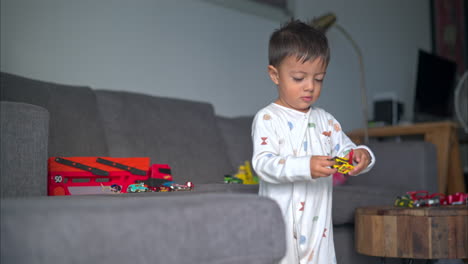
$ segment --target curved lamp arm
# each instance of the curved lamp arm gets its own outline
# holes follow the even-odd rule
[[[362,111],[363,115],[364,139],[364,144],[368,144],[369,140],[368,129],[368,112],[367,97],[367,93],[365,84],[364,67],[362,54],[361,50],[357,44],[351,36],[343,27],[336,23],[334,25],[351,43],[357,54],[359,62],[360,72],[360,79],[361,97]]]

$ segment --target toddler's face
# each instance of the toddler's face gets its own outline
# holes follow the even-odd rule
[[[316,102],[320,95],[323,81],[326,73],[326,67],[327,67],[321,58],[318,58],[313,61],[302,62],[297,60],[296,56],[287,56],[277,68],[271,65],[268,66],[268,71],[271,79],[278,87],[279,98],[274,102],[280,105],[302,112],[307,112],[311,105]]]

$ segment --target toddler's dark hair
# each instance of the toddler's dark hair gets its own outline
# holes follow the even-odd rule
[[[323,61],[327,66],[330,59],[330,52],[327,38],[323,32],[298,20],[292,20],[274,31],[270,38],[269,45],[269,64],[275,67],[278,67],[285,57],[293,55],[297,57],[297,59],[303,63],[309,60],[314,60],[320,56],[323,60]]]

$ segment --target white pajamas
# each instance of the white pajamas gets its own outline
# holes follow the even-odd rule
[[[277,202],[282,211],[286,227],[287,252],[281,263],[286,264],[304,263],[323,264],[331,264],[336,262],[333,237],[331,211],[332,201],[332,177],[312,179],[310,169],[310,159],[312,155],[346,156],[350,150],[357,147],[342,131],[340,125],[332,115],[319,108],[313,107],[306,113],[301,112],[272,103],[258,112],[255,117],[252,126],[252,138],[254,147],[252,163],[253,167],[260,179],[259,188],[259,195],[271,198]],[[372,158],[372,162],[365,171],[367,171],[373,166],[375,159],[371,151],[366,146],[358,146],[368,150]]]

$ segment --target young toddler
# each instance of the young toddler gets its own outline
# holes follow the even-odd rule
[[[300,21],[293,20],[283,26],[272,34],[269,43],[269,60],[268,73],[278,90],[278,99],[259,111],[255,116],[252,127],[253,152],[252,165],[259,177],[259,194],[275,200],[281,208],[286,226],[287,252],[281,263],[287,264],[300,263],[327,264],[336,263],[333,236],[331,212],[332,202],[332,175],[338,171],[331,167],[336,163],[331,160],[334,156],[346,157],[352,149],[355,168],[348,174],[355,175],[369,171],[376,161],[370,149],[365,146],[357,146],[345,135],[339,123],[332,115],[320,108],[312,106],[320,96],[324,79],[329,61],[330,53],[327,39],[323,33]]]

